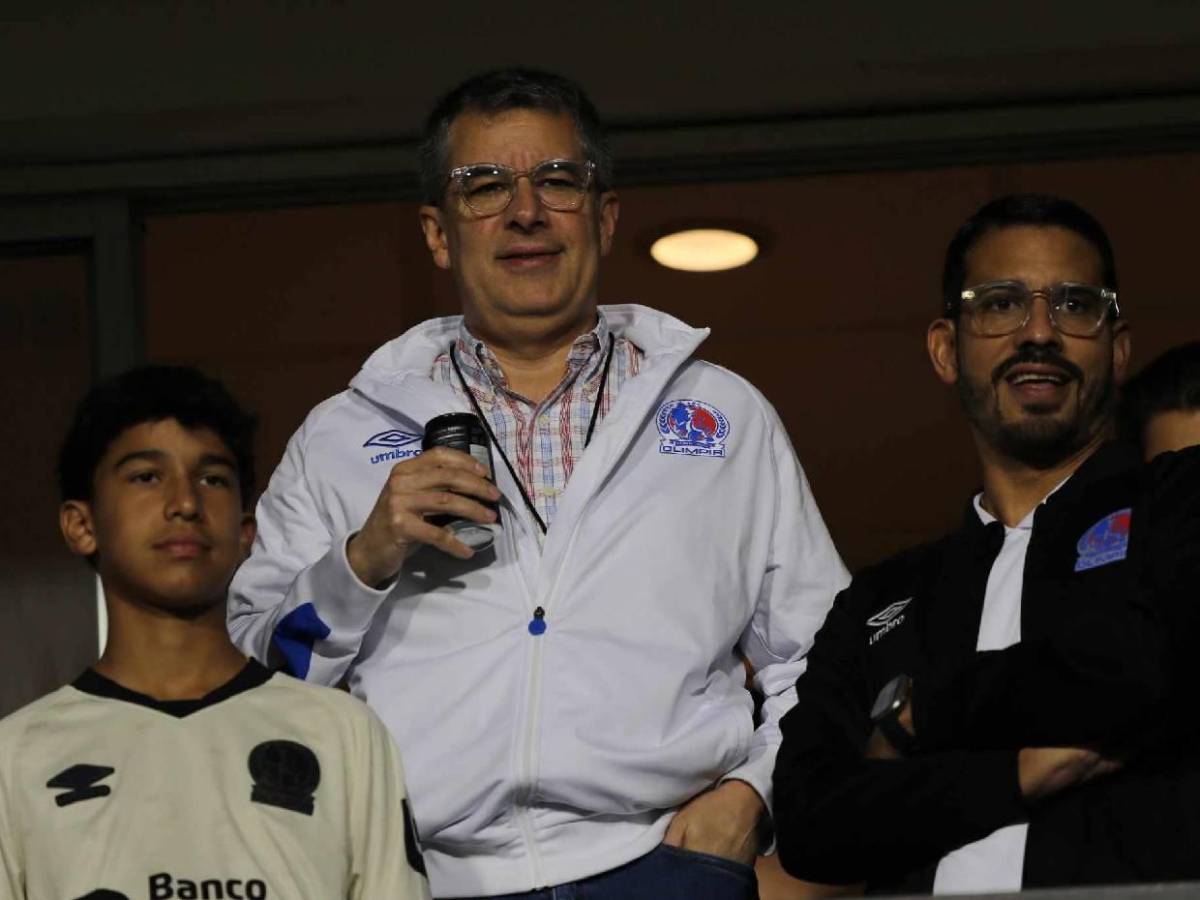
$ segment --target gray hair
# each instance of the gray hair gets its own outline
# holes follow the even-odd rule
[[[613,173],[612,155],[597,111],[582,89],[572,81],[550,72],[519,68],[510,68],[490,71],[473,77],[460,84],[439,100],[428,117],[419,148],[420,184],[425,201],[437,205],[440,201],[445,187],[448,151],[448,132],[453,121],[466,111],[492,115],[515,109],[533,109],[568,115],[576,128],[585,156],[595,164],[597,188],[602,191],[611,188]]]

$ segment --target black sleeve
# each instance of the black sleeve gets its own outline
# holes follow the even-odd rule
[[[913,709],[915,729],[923,746],[992,749],[1049,746],[1099,745],[1120,752],[1139,749],[1196,726],[1200,707],[1194,687],[1194,645],[1200,632],[1200,450],[1167,455],[1146,468],[1134,511],[1128,564],[1108,574],[1103,591],[1074,590],[1060,598],[1066,609],[1050,633],[1000,651],[981,653],[959,671],[914,680]]]
[[[910,870],[927,866],[949,851],[1027,817],[1020,796],[1015,751],[951,752],[893,761],[863,760],[864,746],[871,731],[862,629],[855,624],[864,618],[851,612],[867,608],[855,602],[855,592],[864,590],[858,579],[835,603],[810,652],[806,671],[797,682],[798,703],[782,720],[783,739],[774,774],[774,812],[779,852],[785,869],[798,878],[819,882],[841,884],[890,880]]]

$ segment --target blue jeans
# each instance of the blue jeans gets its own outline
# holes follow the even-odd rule
[[[577,881],[529,892],[491,896],[488,900],[757,900],[757,882],[754,870],[751,866],[711,855],[660,844],[651,852],[620,867]]]

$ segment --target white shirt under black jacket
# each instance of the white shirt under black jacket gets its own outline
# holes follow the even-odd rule
[[[309,685],[251,662],[231,681],[200,700],[160,702],[128,690],[92,671],[0,722],[0,899],[14,900],[166,900],[170,898],[234,898],[238,900],[416,900],[430,896],[404,795],[404,780],[399,758],[386,730],[365,705],[342,692]]]
[[[978,651],[987,585],[1007,534],[999,521],[984,525],[973,505],[959,529],[861,570],[830,611],[797,683],[797,703],[780,724],[784,736],[775,775],[775,822],[781,858],[789,871],[811,881],[847,884],[865,882],[874,891],[906,894],[933,891],[937,867],[952,852],[1016,823],[1029,822],[1027,837],[1006,868],[1007,882],[993,876],[987,885],[1028,888],[1200,879],[1196,809],[1200,809],[1200,757],[1196,750],[1194,643],[1200,620],[1194,585],[1200,583],[1200,449],[1161,456],[1147,466],[1131,448],[1114,442],[1098,449],[1038,510],[1024,561],[1019,641],[1001,650]],[[1128,762],[1118,770],[1029,806],[1019,787],[1019,749],[1033,747],[1097,746]],[[863,748],[871,732],[870,703],[898,673],[914,673],[917,752],[896,760],[863,759]],[[1009,613],[1015,622],[1017,595]]]
[[[1028,823],[1019,823],[996,830],[985,838],[959,848],[943,857],[937,868],[933,889],[935,895],[1021,890]],[[989,572],[976,648],[977,651],[1000,650],[1020,642],[1021,604],[1026,554],[1033,529],[1034,515],[1044,499],[1015,526],[1005,526],[1004,542]],[[975,510],[984,526],[998,520],[982,507],[980,494],[973,499]]]

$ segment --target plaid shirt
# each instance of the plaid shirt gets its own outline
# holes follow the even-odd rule
[[[583,451],[588,428],[595,407],[611,333],[601,312],[595,328],[575,339],[569,351],[564,379],[538,404],[508,389],[507,381],[493,353],[462,325],[455,345],[458,362],[465,379],[532,502],[547,526],[552,522],[559,499]],[[615,340],[613,357],[596,421],[605,417],[625,380],[637,374],[643,354],[631,341],[622,337]],[[435,358],[431,374],[432,380],[450,385],[466,404],[470,403],[454,371],[448,351]],[[504,463],[496,459],[497,468]]]

